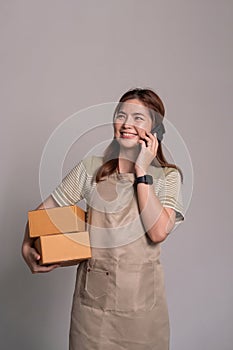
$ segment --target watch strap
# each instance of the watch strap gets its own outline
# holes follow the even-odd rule
[[[147,175],[140,176],[136,178],[134,183],[135,183],[136,186],[138,183],[142,183],[149,184],[149,185],[153,184],[153,177],[151,175],[145,174]]]

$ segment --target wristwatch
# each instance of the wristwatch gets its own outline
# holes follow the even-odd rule
[[[143,176],[137,177],[135,180],[134,184],[137,185],[139,183],[143,183],[151,185],[153,184],[153,177],[150,175],[145,175]]]

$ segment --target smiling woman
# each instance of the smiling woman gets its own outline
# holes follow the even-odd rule
[[[166,239],[176,223],[182,222],[184,218],[181,193],[182,173],[176,165],[168,163],[163,155],[161,142],[164,128],[160,128],[165,111],[161,100],[156,93],[149,89],[131,89],[123,95],[114,111],[113,122],[114,135],[112,141],[105,151],[103,156],[89,156],[79,162],[67,175],[42,205],[62,206],[75,204],[85,198],[87,205],[87,226],[90,236],[92,257],[81,262],[77,269],[75,288],[73,296],[69,340],[69,350],[113,350],[124,349],[131,350],[140,349],[147,350],[152,349],[169,350],[169,321],[165,291],[163,271],[160,261],[160,243]],[[49,267],[40,267],[36,262],[38,255],[26,233],[22,250],[25,259],[32,271],[41,272],[50,271]],[[159,135],[153,134],[153,130],[161,130]]]
[[[131,139],[135,141],[135,143],[131,143],[131,146],[139,146],[138,142],[144,131],[150,132],[152,125],[152,121],[149,115],[148,110],[139,100],[135,99],[131,99],[126,102],[122,104],[121,109],[115,114],[114,119],[114,136],[118,141],[120,145],[124,147],[124,143],[121,143],[121,139]],[[127,142],[125,146],[127,147]]]
[[[159,134],[152,135],[157,138],[158,146],[156,155],[152,160],[151,164],[157,167],[167,168],[166,167],[177,169],[181,177],[181,182],[183,182],[183,174],[181,170],[177,165],[167,162],[162,149],[162,141],[164,131],[163,120],[165,113],[165,109],[162,101],[158,95],[151,89],[144,89],[137,88],[127,91],[120,99],[113,114],[114,138],[105,151],[104,156],[103,163],[96,175],[97,182],[104,176],[109,175],[119,169],[119,163],[126,164],[124,159],[117,161],[120,153],[120,145],[125,146],[124,152],[126,152],[127,147],[128,147],[126,142],[122,141],[122,139],[131,139],[131,136],[126,136],[133,133],[132,139],[138,140],[138,145],[136,141],[134,144],[139,150],[139,144],[150,142],[146,136],[146,132],[155,131]],[[134,173],[134,168],[129,158],[129,161],[121,170],[125,172],[129,171]]]

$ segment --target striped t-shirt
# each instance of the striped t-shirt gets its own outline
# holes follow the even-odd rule
[[[62,181],[51,194],[51,195],[58,204],[60,206],[74,205],[83,199],[86,200],[92,190],[96,186],[95,177],[97,169],[102,165],[103,157],[97,156],[89,156],[82,160],[64,177]],[[162,205],[165,207],[173,208],[176,213],[176,224],[184,220],[184,214],[181,187],[181,176],[178,170],[174,168],[168,167],[163,168],[159,167],[155,167],[150,165],[147,173],[153,176],[153,187],[156,195],[159,199]]]

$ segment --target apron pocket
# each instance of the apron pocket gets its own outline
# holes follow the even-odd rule
[[[138,311],[148,311],[153,308],[156,302],[156,283],[157,285],[156,276],[157,278],[156,270],[154,262],[145,262],[140,264],[136,263],[127,263],[123,265],[118,265],[116,273],[115,307],[115,311],[123,312]]]
[[[96,308],[100,308],[104,310],[106,305],[107,293],[109,281],[109,272],[106,268],[93,267],[87,264],[84,274],[83,285],[81,296],[81,300],[82,304]]]

